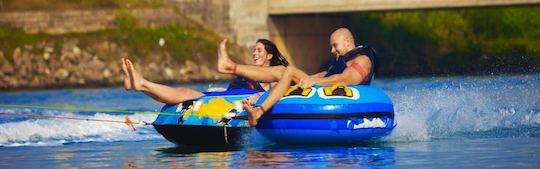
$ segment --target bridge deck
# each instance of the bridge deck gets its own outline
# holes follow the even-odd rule
[[[340,0],[336,1],[322,0],[311,0],[307,1],[303,0],[273,0],[268,2],[268,11],[270,15],[300,14],[307,13],[332,13],[347,12],[370,11],[392,10],[415,9],[444,8],[475,7],[492,6],[515,5],[536,4],[540,4],[540,0]]]

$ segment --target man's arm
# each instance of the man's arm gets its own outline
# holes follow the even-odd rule
[[[354,84],[359,84],[363,82],[368,78],[371,67],[371,62],[368,56],[360,56],[352,60],[347,63],[348,65],[346,69],[340,74],[336,74],[328,77],[315,77],[303,80],[300,87],[304,88],[308,88],[314,85],[330,86],[337,83]]]
[[[317,78],[323,78],[326,73],[326,71],[324,71],[311,75],[310,76],[310,77]]]

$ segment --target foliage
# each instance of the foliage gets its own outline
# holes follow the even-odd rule
[[[447,10],[375,12],[358,14],[355,18],[355,33],[362,42],[368,42],[378,48],[381,61],[381,72],[394,75],[403,74],[430,74],[475,73],[483,71],[490,71],[499,70],[507,72],[522,72],[540,66],[540,25],[540,7],[535,6],[531,7],[508,7]]]
[[[216,34],[206,30],[194,27],[185,27],[176,25],[172,25],[156,28],[143,28],[137,27],[137,21],[134,17],[130,15],[128,10],[120,10],[117,16],[117,23],[116,36],[115,38],[119,43],[128,45],[131,52],[143,56],[149,55],[154,52],[163,50],[177,59],[182,61],[197,53],[209,56],[214,56],[217,49],[217,42],[220,40]],[[161,47],[158,43],[161,38],[165,41],[165,45]]]
[[[15,48],[24,46],[26,44],[33,44],[39,40],[43,40],[46,36],[42,34],[36,34],[32,35],[24,33],[24,31],[16,29],[0,27],[0,51],[4,51],[4,55],[9,61],[13,61],[12,55]]]

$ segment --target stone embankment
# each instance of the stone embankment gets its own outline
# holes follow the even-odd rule
[[[78,87],[108,86],[121,84],[123,76],[121,68],[121,58],[125,57],[134,59],[135,66],[144,76],[153,81],[166,82],[185,82],[204,81],[221,80],[231,78],[215,72],[215,67],[213,63],[204,63],[202,58],[193,58],[182,63],[175,60],[169,56],[163,55],[144,59],[132,58],[125,50],[122,46],[114,42],[104,41],[83,49],[77,45],[77,40],[73,39],[65,42],[59,53],[54,53],[53,46],[49,45],[45,42],[35,46],[28,45],[14,49],[13,54],[13,63],[7,60],[3,53],[0,53],[0,88],[4,90],[10,89],[39,88]],[[42,52],[35,52],[43,50]]]
[[[131,46],[117,41],[104,38],[88,43],[69,35],[74,34],[90,34],[97,31],[114,30],[118,25],[118,10],[82,10],[78,11],[52,12],[35,11],[19,12],[0,12],[0,27],[17,29],[29,34],[42,34],[66,37],[40,40],[31,44],[24,44],[8,49],[0,47],[0,90],[73,87],[87,87],[121,85],[123,76],[120,62],[122,57],[132,58],[136,68],[149,80],[160,82],[184,82],[209,81],[230,79],[231,76],[219,74],[215,69],[215,56],[209,56],[208,52],[192,53],[184,59],[171,56],[171,52],[165,51],[152,52],[145,56],[134,56]],[[130,10],[130,15],[136,19],[137,27],[154,28],[170,25],[190,26],[199,25],[170,8],[158,8],[156,9],[138,9]],[[246,55],[245,49],[235,46],[231,46],[233,55],[240,55],[241,61],[245,61]],[[1,42],[0,44],[8,44],[11,42]],[[216,39],[216,44],[220,41]]]

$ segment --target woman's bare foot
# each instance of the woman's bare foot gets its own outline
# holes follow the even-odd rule
[[[256,126],[259,119],[263,114],[264,113],[261,107],[252,107],[247,99],[243,99],[245,100],[242,100],[244,110],[246,110],[248,114],[248,120],[249,124],[251,127],[255,127]]]
[[[126,91],[128,91],[132,89],[131,82],[131,78],[126,64],[127,64],[124,57],[123,59],[122,57],[121,63],[122,61],[122,69],[124,73],[124,79],[123,77],[124,84],[123,84]]]
[[[144,84],[146,83],[146,79],[143,78],[135,69],[132,62],[128,59],[125,59],[127,70],[128,68],[129,76],[131,81],[131,85],[134,90],[139,91],[144,90]]]
[[[233,68],[235,64],[228,56],[226,48],[226,43],[227,39],[225,39],[219,44],[218,55],[218,62],[217,66],[218,72],[223,73],[231,74],[234,73],[234,68]]]

